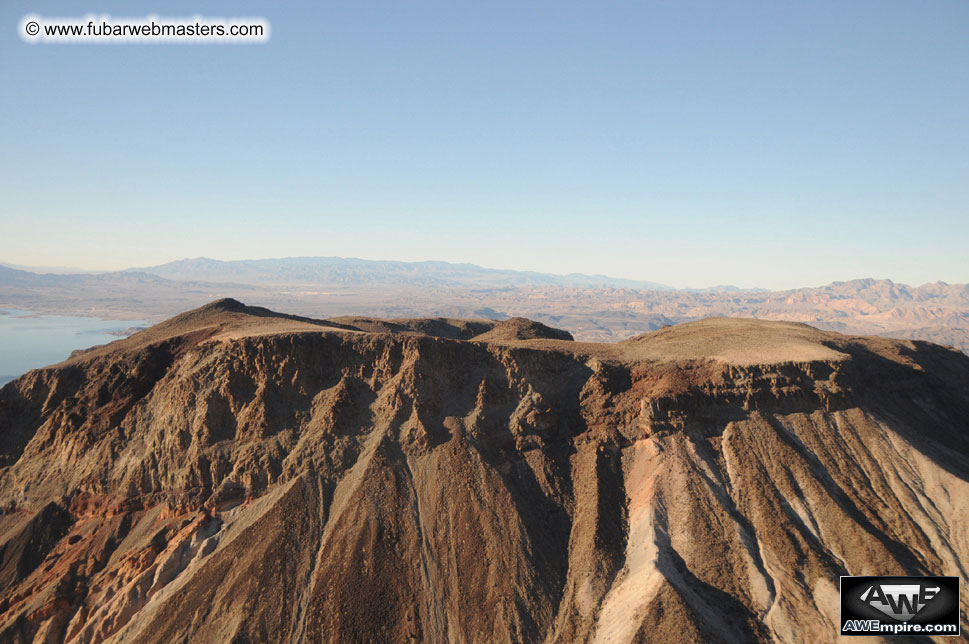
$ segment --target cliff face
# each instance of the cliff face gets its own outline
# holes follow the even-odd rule
[[[0,642],[524,642],[833,641],[838,619],[839,574],[967,574],[969,544],[969,357],[934,345],[840,336],[798,325],[720,319],[676,327],[614,345],[571,343],[550,330],[508,333],[465,323],[452,338],[421,334],[422,324],[362,325],[349,319],[321,323],[223,301],[7,384],[0,393]]]

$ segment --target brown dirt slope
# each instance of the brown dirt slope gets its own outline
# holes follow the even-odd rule
[[[509,319],[499,322],[491,329],[474,337],[475,340],[482,341],[549,339],[569,341],[573,340],[572,335],[566,331],[554,328],[538,322],[519,317]]]
[[[482,339],[473,322],[297,318],[225,299],[49,368],[33,371],[0,389],[0,642],[152,643],[173,642],[481,642],[827,642],[836,640],[839,574],[948,574],[967,579],[969,532],[969,356],[931,344],[845,336],[796,324],[717,318],[674,327],[616,344],[578,343],[516,321],[513,332]]]

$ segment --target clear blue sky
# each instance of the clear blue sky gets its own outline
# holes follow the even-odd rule
[[[804,286],[873,275],[911,283],[969,281],[969,4],[966,0],[761,2],[244,2],[133,2],[5,0],[0,15],[0,262],[113,269],[204,255],[224,259],[334,254],[379,259],[467,261],[487,266],[558,272],[603,273],[676,285]],[[91,13],[267,17],[273,34],[266,45],[31,45],[20,40],[16,25],[25,14],[78,16]]]

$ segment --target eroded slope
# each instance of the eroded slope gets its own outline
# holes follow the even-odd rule
[[[442,320],[422,325],[352,320],[312,321],[222,301],[51,368],[31,372],[0,390],[0,641],[139,642],[511,642],[832,641],[835,631],[839,574],[955,574],[965,578],[969,552],[969,357],[933,345],[852,338],[795,325],[718,319],[668,329],[615,345],[579,344],[554,337],[472,333],[473,325]],[[437,337],[450,329],[471,329],[468,340]]]

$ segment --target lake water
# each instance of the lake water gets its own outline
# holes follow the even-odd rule
[[[0,309],[0,385],[32,369],[57,363],[68,358],[72,351],[110,342],[124,337],[118,334],[132,327],[142,327],[150,325],[146,320],[104,320],[99,318],[34,314],[28,311]]]

